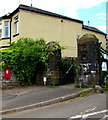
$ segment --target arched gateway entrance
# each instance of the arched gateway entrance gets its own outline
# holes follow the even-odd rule
[[[76,86],[83,87],[90,87],[95,85],[98,84],[99,80],[99,69],[100,71],[99,66],[99,40],[94,34],[90,34],[86,33],[88,34],[84,34],[81,38],[77,40],[78,48],[78,74],[75,82],[76,84]]]

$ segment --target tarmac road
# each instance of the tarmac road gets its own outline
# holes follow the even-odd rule
[[[29,110],[12,114],[9,114],[2,117],[4,118],[65,118],[69,120],[96,120],[96,118],[100,118],[100,120],[108,120],[108,106],[107,102],[108,92],[103,93],[93,94],[87,97],[73,101],[67,101],[59,103],[58,103],[51,105],[40,108]],[[77,118],[80,117],[80,119]],[[89,118],[91,119],[88,119]]]
[[[14,89],[13,91],[3,91],[4,95],[3,93],[2,102],[2,109],[5,110],[21,107],[30,105],[45,101],[51,100],[52,99],[57,98],[61,96],[65,96],[70,94],[75,93],[82,90],[83,89],[76,88],[72,85],[66,85],[62,86],[59,86],[55,88],[51,88],[44,86],[46,87],[39,87],[29,88],[29,90],[27,89],[20,89],[20,93],[17,89],[15,93]]]

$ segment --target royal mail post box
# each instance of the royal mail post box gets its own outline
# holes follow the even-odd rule
[[[7,67],[4,71],[4,78],[6,79],[10,79],[11,77],[10,72],[10,68]]]

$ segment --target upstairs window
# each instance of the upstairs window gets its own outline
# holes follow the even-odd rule
[[[2,36],[2,24],[0,22],[0,39]]]
[[[18,16],[14,18],[14,22],[15,30],[15,34],[18,34],[19,32],[19,27]]]
[[[6,21],[5,24],[5,37],[9,37],[9,21]]]

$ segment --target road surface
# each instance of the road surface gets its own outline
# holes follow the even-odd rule
[[[58,103],[51,105],[39,108],[25,111],[12,114],[9,114],[2,117],[4,118],[65,118],[69,120],[89,120],[88,117],[91,120],[96,120],[96,118],[101,118],[98,120],[108,120],[108,109],[107,98],[108,92],[104,92],[104,93],[93,94],[89,96],[82,98],[77,98],[76,100],[72,101],[67,101],[59,103]]]

